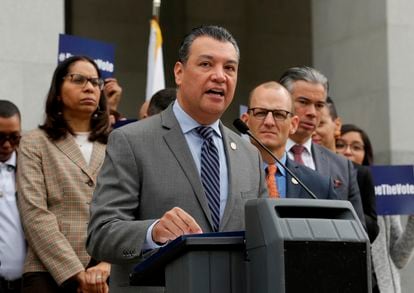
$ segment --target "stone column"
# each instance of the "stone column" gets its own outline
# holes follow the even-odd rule
[[[390,51],[390,43],[386,0],[370,1],[362,1],[352,0],[348,1],[334,0],[312,0],[313,54],[314,66],[323,72],[328,78],[330,82],[330,94],[334,99],[343,122],[356,124],[366,130],[373,143],[376,163],[387,163],[398,161],[398,157],[402,156],[402,144],[396,142],[396,136],[404,135],[396,133],[397,122],[394,107],[395,99],[402,99],[394,96],[391,76]],[[414,151],[414,139],[410,139],[405,134],[406,140],[410,140]]]
[[[58,35],[64,31],[64,0],[56,0],[18,1],[12,0],[2,0],[0,12],[0,66],[1,70],[0,87],[0,99],[10,100],[18,106],[22,115],[22,124],[23,130],[29,130],[37,127],[43,120],[45,100],[53,71],[57,64]]]

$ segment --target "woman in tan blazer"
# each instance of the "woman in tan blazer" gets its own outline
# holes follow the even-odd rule
[[[17,174],[19,207],[28,243],[28,252],[25,263],[22,288],[22,292],[108,292],[106,281],[109,275],[110,267],[108,263],[94,261],[87,253],[85,247],[87,226],[89,219],[89,206],[94,188],[97,174],[103,162],[109,129],[109,124],[106,101],[102,93],[103,83],[96,62],[86,57],[76,56],[67,59],[56,68],[46,102],[46,121],[38,128],[24,135],[21,141],[18,159],[18,170]]]

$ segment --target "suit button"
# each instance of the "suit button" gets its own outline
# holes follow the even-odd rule
[[[92,180],[87,181],[86,183],[89,187],[93,187],[94,184]]]

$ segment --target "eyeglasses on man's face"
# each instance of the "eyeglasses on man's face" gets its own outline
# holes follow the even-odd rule
[[[0,146],[4,145],[7,140],[11,145],[13,145],[14,146],[19,144],[21,137],[22,136],[18,133],[6,133],[0,132]]]
[[[364,150],[364,145],[361,143],[355,142],[348,144],[345,141],[341,140],[337,140],[336,143],[336,150],[345,152],[348,148],[349,147],[351,151],[352,152],[356,153],[359,152],[363,152]]]
[[[272,109],[259,108],[255,107],[257,108],[249,108],[248,111],[251,112],[254,117],[259,120],[264,120],[267,116],[269,112],[272,113],[274,120],[279,121],[285,121],[288,117],[292,115],[292,113],[288,111],[284,110],[276,109],[270,110]]]
[[[75,74],[69,74],[64,77],[64,79],[68,79],[69,80],[73,83],[82,87],[83,87],[89,82],[95,87],[100,88],[98,89],[102,90],[104,85],[104,81],[100,78],[93,78],[87,77],[81,74],[73,73]]]

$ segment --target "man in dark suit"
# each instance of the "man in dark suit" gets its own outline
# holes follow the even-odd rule
[[[281,75],[280,82],[291,94],[294,102],[295,115],[299,116],[299,124],[296,132],[290,135],[286,145],[286,149],[290,158],[314,170],[323,175],[332,177],[334,181],[335,192],[338,194],[339,199],[349,200],[353,206],[362,224],[365,226],[365,222],[356,175],[356,171],[352,164],[352,162],[334,153],[322,146],[312,143],[311,136],[320,122],[321,116],[321,110],[326,106],[326,102],[328,90],[328,79],[321,73],[313,68],[304,66],[291,68]]]
[[[320,199],[338,199],[333,189],[333,181],[328,177],[323,176],[314,171],[287,158],[285,148],[288,137],[296,131],[298,124],[299,118],[293,114],[293,103],[290,93],[282,86],[276,82],[271,81],[262,84],[256,87],[250,94],[248,106],[248,111],[240,117],[247,124],[251,131],[265,146],[269,148],[276,157],[289,168],[293,171],[298,178],[307,185],[310,190]],[[267,177],[271,176],[268,181],[269,196],[293,198],[310,198],[310,195],[298,184],[297,180],[293,178],[264,150],[255,142],[255,141],[251,141],[259,150],[264,161]],[[272,185],[275,179],[277,183],[277,194],[272,194]],[[277,165],[277,170],[276,174],[269,174],[270,166]]]
[[[163,292],[158,290],[129,287],[128,276],[134,265],[139,262],[141,253],[145,249],[156,248],[184,234],[219,231],[244,230],[244,205],[247,200],[267,195],[260,155],[254,146],[220,123],[220,118],[233,99],[238,74],[239,50],[236,42],[229,32],[218,26],[203,26],[193,30],[184,40],[179,51],[179,59],[173,68],[177,87],[177,100],[164,111],[139,122],[130,124],[112,132],[109,139],[105,161],[97,180],[97,185],[91,205],[91,217],[89,225],[87,247],[92,256],[99,260],[105,260],[111,263],[110,292]],[[210,136],[202,138],[208,131]]]

